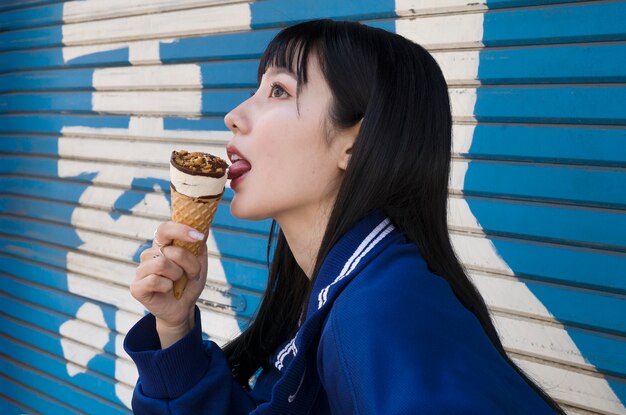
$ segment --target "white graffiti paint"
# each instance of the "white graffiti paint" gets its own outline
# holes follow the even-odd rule
[[[396,23],[396,32],[430,49],[436,49],[433,54],[451,87],[449,91],[454,122],[474,122],[474,112],[477,96],[475,88],[459,87],[454,85],[478,85],[479,51],[460,51],[455,48],[482,47],[485,2],[471,2],[475,12],[436,16],[428,16],[439,8],[446,11],[469,10],[469,3],[456,0],[396,0],[396,8],[398,15],[418,17],[410,20],[402,19]],[[604,410],[610,413],[626,413],[626,410],[605,379],[547,365],[519,359],[523,367],[556,398],[578,406]],[[523,319],[507,319],[499,316],[494,320],[507,348],[548,359],[581,365],[593,370],[565,329],[556,325],[547,326],[539,324],[531,324]],[[473,267],[514,277],[514,272],[500,255],[492,242],[481,234],[482,228],[465,200],[459,197],[452,197],[449,203],[449,219],[451,226],[472,230],[475,234],[451,234],[455,250],[461,261]],[[490,307],[502,307],[520,314],[530,314],[535,318],[540,315],[548,321],[556,321],[554,317],[524,283],[513,278],[507,279],[472,273],[472,279]],[[474,124],[456,124],[453,129],[453,152],[462,156],[469,152],[474,134]],[[451,191],[462,193],[469,162],[456,160],[453,164],[450,181]],[[590,398],[593,402],[592,406],[588,406]],[[445,30],[452,27],[456,30]]]
[[[63,336],[61,339],[61,344],[65,358],[75,364],[67,364],[67,370],[69,375],[74,376],[79,373],[87,372],[87,363],[101,352],[109,339],[108,333],[100,328],[106,327],[106,324],[103,313],[100,307],[92,303],[87,302],[78,309],[75,320],[70,320],[61,325],[58,332]],[[86,318],[93,322],[95,322],[97,326],[85,323]],[[88,343],[92,348],[83,346]]]
[[[171,89],[177,88],[196,89],[201,85],[201,72],[199,66],[194,64],[174,64],[172,65],[157,65],[135,66],[120,67],[96,69],[93,75],[93,86],[98,91],[126,89],[134,89],[138,90],[147,89],[152,89],[156,87]],[[197,101],[193,101],[193,105],[197,105]],[[198,109],[193,106],[192,111]]]
[[[115,315],[115,352],[117,356],[114,374],[116,396],[129,408],[137,373],[135,367],[122,348],[123,336],[143,313],[143,307],[130,296],[127,288],[134,275],[134,266],[126,264],[138,250],[144,241],[151,239],[153,230],[160,222],[169,218],[169,205],[163,191],[157,187],[132,208],[133,215],[110,215],[112,208],[136,179],[154,179],[168,181],[167,162],[177,140],[184,140],[186,149],[206,151],[225,157],[224,147],[230,136],[223,131],[172,131],[163,129],[163,119],[149,114],[166,114],[187,117],[199,116],[202,106],[202,83],[200,67],[192,64],[160,65],[159,44],[175,41],[174,37],[250,29],[250,10],[248,4],[214,0],[114,0],[105,4],[97,0],[64,3],[64,20],[70,23],[63,25],[63,54],[65,62],[93,53],[128,48],[131,67],[95,69],[93,76],[92,110],[102,113],[142,114],[130,117],[129,128],[95,128],[84,126],[64,127],[58,141],[59,155],[58,171],[60,177],[73,177],[87,173],[93,174],[92,184],[85,189],[71,219],[82,244],[67,255],[67,283],[70,292],[112,305],[118,309]],[[67,321],[61,328],[63,350],[69,375],[74,375],[83,370],[108,341],[110,331],[98,306],[87,301],[79,310],[75,319]],[[234,316],[202,312],[203,325],[218,339],[229,339],[240,331]],[[219,259],[209,258],[210,281],[228,286],[225,273]],[[214,238],[210,234],[208,242],[209,251],[215,255],[219,254]],[[141,166],[142,163],[162,164],[163,167]],[[203,297],[211,297],[212,293],[203,293]],[[79,333],[88,333],[89,339]],[[137,64],[152,66],[131,66]]]
[[[168,11],[165,7],[159,12],[101,20],[90,20],[102,16],[102,0],[86,0],[78,2],[69,2],[64,5],[64,14],[72,15],[81,14],[83,21],[63,25],[63,57],[66,62],[81,56],[128,47],[130,48],[132,64],[158,62],[158,45],[154,42],[150,44],[142,43],[149,39],[158,39],[162,42],[183,36],[197,36],[230,31],[249,30],[251,15],[249,5],[245,3],[219,5],[183,10]],[[134,0],[134,6],[151,5],[150,0]],[[74,7],[80,7],[79,13]]]
[[[483,46],[482,42],[483,36],[483,13],[464,13],[460,14],[427,16],[419,16],[415,19],[400,19],[396,21],[396,33],[400,34],[405,37],[427,48],[432,49],[442,48],[449,49],[464,47],[478,47]],[[454,30],[447,30],[447,28],[454,28]]]
[[[473,10],[483,10],[487,9],[486,2],[485,0],[474,1],[464,0],[396,0],[395,5],[396,15],[403,17],[410,17],[428,15],[432,14],[451,13],[459,11],[467,12]]]

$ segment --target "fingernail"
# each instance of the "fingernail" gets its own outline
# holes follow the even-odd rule
[[[189,237],[195,240],[197,240],[199,241],[204,239],[204,234],[200,232],[193,230],[188,232]]]

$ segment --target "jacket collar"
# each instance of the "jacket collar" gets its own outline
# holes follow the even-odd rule
[[[388,245],[402,236],[402,233],[396,230],[382,210],[374,210],[360,220],[334,245],[324,261],[313,286],[305,320],[294,337],[279,348],[272,360],[273,365],[284,374],[274,386],[271,401],[258,407],[258,413],[272,413],[291,414],[301,413],[302,409],[313,402],[320,387],[319,379],[316,375],[315,343],[320,335],[326,317],[338,295],[359,272]]]
[[[379,242],[395,229],[392,223],[382,209],[375,209],[361,219],[339,239],[331,249],[319,271],[312,290],[307,310],[307,318],[325,305],[329,298],[328,294],[341,281],[347,277],[357,273],[360,268],[374,252],[380,250]]]

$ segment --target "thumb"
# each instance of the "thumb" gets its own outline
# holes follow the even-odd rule
[[[199,257],[207,257],[208,253],[207,252],[208,250],[207,245],[208,244],[204,243],[201,248],[198,254]]]
[[[202,292],[205,286],[207,277],[207,267],[208,257],[207,248],[204,244],[197,256],[201,266],[198,278],[188,278],[186,289],[183,292],[183,298],[185,301],[189,301],[195,303]]]
[[[196,279],[189,279],[186,286],[184,291],[180,300],[190,304],[195,304],[200,296],[205,287],[206,279],[206,273],[202,274],[201,272],[200,278]]]

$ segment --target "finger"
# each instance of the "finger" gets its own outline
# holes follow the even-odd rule
[[[199,262],[200,267],[200,271],[197,277],[201,277],[204,274],[206,278],[206,276],[208,265],[208,249],[206,245],[207,244],[204,244],[201,249],[197,258]]]
[[[165,256],[159,254],[159,255],[154,258],[149,259],[140,263],[135,272],[135,279],[138,280],[144,279],[151,274],[157,274],[173,281],[180,279],[183,274],[183,269]]]
[[[171,221],[164,222],[159,225],[154,235],[156,239],[152,242],[156,245],[155,240],[157,240],[163,245],[171,245],[174,240],[193,242],[201,241],[205,239],[205,235],[197,230],[189,226]]]
[[[205,244],[202,248],[198,256],[201,267],[199,274],[194,278],[189,278],[181,299],[182,303],[195,304],[206,285],[207,273],[207,249]]]
[[[189,277],[193,278],[197,276],[201,269],[200,259],[193,255],[192,253],[181,247],[173,246],[168,246],[161,249],[167,259],[175,263],[178,267],[182,268]]]
[[[195,303],[198,299],[204,289],[206,285],[206,280],[207,276],[206,272],[202,272],[204,273],[200,273],[199,278],[191,279],[188,280],[185,290],[183,291],[181,300],[191,303]]]
[[[133,282],[130,287],[131,295],[138,300],[141,301],[151,297],[155,293],[167,293],[173,289],[173,281],[167,278],[155,274],[151,274],[143,278]]]
[[[153,247],[148,248],[141,252],[141,253],[139,258],[141,263],[142,262],[152,259],[156,256],[159,255],[163,255],[159,247],[157,247],[153,246]]]
[[[198,256],[200,257],[207,256],[208,254],[208,249],[206,244],[203,244],[201,248]]]

